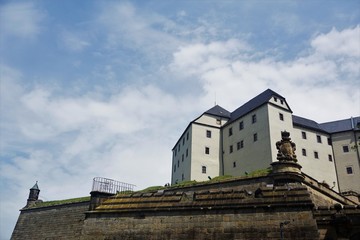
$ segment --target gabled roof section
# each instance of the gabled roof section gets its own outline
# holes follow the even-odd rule
[[[230,112],[218,105],[215,106],[205,112],[204,113],[204,114],[208,114],[210,115],[222,117],[226,118],[230,118],[231,114]]]
[[[320,127],[326,131],[330,133],[334,133],[347,131],[356,130],[360,130],[360,116],[358,117],[352,117],[348,119],[339,120],[320,124]]]
[[[241,117],[254,110],[258,108],[269,101],[274,96],[280,99],[286,100],[285,99],[285,98],[277,93],[270,89],[267,89],[267,90],[258,95],[241,106],[231,113],[231,118],[229,122],[228,123],[232,122]],[[290,111],[292,112],[289,106],[288,106]]]
[[[29,190],[40,190],[38,186],[38,182],[36,181],[35,185]]]
[[[312,120],[297,116],[293,115],[292,118],[294,126],[295,125],[302,127],[311,129],[316,131],[327,132],[327,131],[322,128],[318,123]]]

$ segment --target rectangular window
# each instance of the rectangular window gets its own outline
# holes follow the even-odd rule
[[[229,136],[232,136],[233,132],[232,133],[232,128],[229,128]]]
[[[344,145],[343,148],[343,152],[345,153],[349,152],[349,148],[348,145]]]
[[[282,121],[284,121],[284,115],[281,113],[279,113],[279,119]]]
[[[206,174],[206,166],[202,166],[202,173],[205,174]]]
[[[253,140],[255,143],[258,139],[258,136],[256,132],[254,135],[253,133]]]
[[[182,174],[182,182],[184,179],[184,174]]]
[[[302,139],[307,139],[307,137],[306,132],[302,131]]]
[[[328,159],[331,163],[333,160],[332,155],[330,153],[328,156]]]
[[[188,157],[188,149],[186,149],[186,157]]]
[[[244,122],[242,120],[239,124],[239,130],[245,129],[244,128]]]
[[[353,171],[352,166],[348,166],[347,168],[346,166],[346,170],[347,174],[353,174]]]
[[[277,97],[274,97],[274,101],[277,102]]]
[[[233,168],[237,167],[236,166],[236,162],[233,162]]]
[[[184,154],[182,154],[182,163],[184,160]]]
[[[221,119],[216,119],[216,123],[217,125],[221,125]]]
[[[240,148],[243,148],[244,146],[244,140],[241,140],[240,143]]]
[[[230,145],[229,152],[232,153],[233,151],[233,145]]]
[[[174,172],[176,172],[176,165],[174,165]]]
[[[319,155],[317,151],[314,151],[314,158],[317,159],[319,158]]]
[[[316,136],[317,140],[318,143],[322,143],[321,137],[322,136],[318,135]]]
[[[175,151],[175,157],[177,154],[177,149],[175,147],[174,153]]]
[[[282,105],[284,103],[282,99],[280,101]]]
[[[306,149],[302,149],[302,154],[303,156],[307,156]]]
[[[209,147],[205,147],[205,154],[209,154],[210,152],[210,148]]]
[[[328,145],[332,145],[332,141],[331,138],[329,138],[327,139]]]
[[[189,132],[187,132],[186,139],[189,140]]]
[[[252,122],[253,124],[256,123],[257,119],[256,114],[255,114],[253,115],[252,116]]]
[[[211,138],[211,131],[210,130],[206,130],[206,136],[207,138]]]

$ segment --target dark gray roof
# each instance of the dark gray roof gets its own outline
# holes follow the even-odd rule
[[[303,127],[312,129],[318,131],[323,131],[321,132],[327,131],[322,128],[321,127],[318,123],[312,120],[297,116],[293,115],[292,118],[294,126],[295,125]]]
[[[267,89],[267,90],[258,95],[241,106],[231,113],[231,118],[229,122],[227,123],[230,123],[243,116],[256,109],[269,101],[272,97],[276,96],[280,99],[285,100],[285,98],[270,89]]]
[[[326,131],[330,133],[332,133],[348,131],[355,129],[360,130],[360,117],[355,117],[353,118],[345,119],[341,120],[324,123],[320,124],[320,127]]]
[[[40,190],[38,186],[37,181],[36,181],[35,185],[29,190]]]
[[[215,106],[205,112],[205,114],[207,114],[221,117],[230,118],[230,114],[231,114],[230,112],[223,108],[218,105]]]

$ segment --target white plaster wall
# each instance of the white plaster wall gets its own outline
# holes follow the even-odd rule
[[[334,161],[329,161],[328,155],[332,155],[333,160],[334,158],[332,151],[332,146],[328,144],[329,135],[324,133],[315,131],[308,129],[302,128],[298,126],[294,126],[291,136],[292,136],[292,141],[296,143],[296,153],[298,162],[302,167],[302,172],[306,173],[320,182],[326,182],[331,187],[333,186],[333,182],[336,182],[336,185],[333,189],[338,192],[338,187],[336,175],[336,171]],[[307,139],[302,139],[302,131],[306,132]],[[317,135],[321,136],[322,143],[317,143]],[[307,156],[302,156],[302,148],[306,149]],[[318,152],[319,157],[317,160],[314,156],[314,151]]]
[[[232,123],[223,129],[224,174],[226,175],[241,176],[245,175],[245,172],[251,172],[255,170],[267,168],[271,162],[270,158],[271,154],[269,135],[268,112],[267,105],[264,105]],[[244,141],[244,148],[237,150],[237,142],[242,140]],[[257,122],[252,124],[252,115],[256,114]],[[244,129],[240,130],[239,125],[242,120],[244,123]],[[258,140],[254,143],[253,136],[257,132]],[[229,137],[229,128],[232,128],[233,135]],[[230,145],[233,145],[233,152],[229,153]],[[236,167],[233,167],[233,162],[236,162]]]
[[[360,194],[360,170],[358,157],[358,153],[355,149],[351,149],[351,146],[354,146],[355,140],[354,132],[350,131],[346,132],[333,134],[332,139],[333,148],[338,175],[340,188],[340,192],[351,191],[355,191]],[[353,170],[353,174],[347,174],[346,169],[347,166],[352,166]],[[346,145],[349,146],[349,152],[344,152],[342,147]],[[356,133],[356,138],[359,139],[360,135],[360,131]]]

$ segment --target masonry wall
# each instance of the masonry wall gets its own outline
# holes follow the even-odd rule
[[[47,207],[27,209],[22,210],[19,217],[11,238],[13,240],[39,240],[43,239],[50,240],[55,240],[67,239],[65,240],[79,239],[84,221],[85,217],[84,212],[88,210],[89,206],[89,201],[85,202],[60,205],[52,207]]]
[[[289,223],[283,227],[283,239],[318,239],[318,233],[316,223],[312,216],[312,211],[298,208],[297,209],[287,210],[269,207],[271,208],[261,209],[225,210],[218,210],[214,211],[207,209],[195,212],[166,212],[146,213],[142,212],[130,214],[113,215],[105,214],[96,217],[90,216],[85,222],[81,239],[99,240],[112,239],[112,240],[129,239],[137,240],[144,239],[150,240],[169,239],[187,240],[192,239],[203,240],[201,239],[217,240],[240,239],[280,239],[280,222],[289,221]]]

